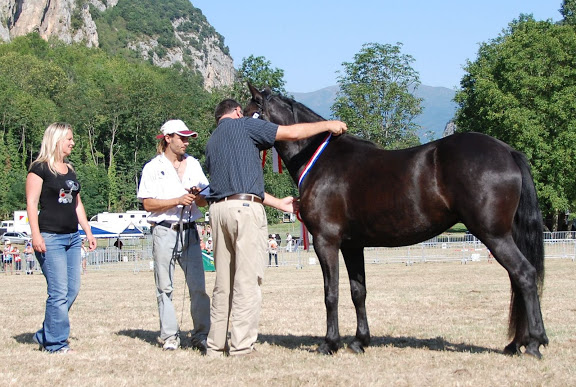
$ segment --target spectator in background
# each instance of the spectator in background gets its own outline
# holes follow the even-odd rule
[[[11,251],[11,242],[7,240],[5,243],[5,246],[3,252],[3,258],[4,272],[7,273],[9,268],[12,275],[12,271],[13,267],[12,265],[13,259]]]
[[[275,266],[278,267],[278,244],[274,234],[270,234],[269,236],[268,243],[268,249],[269,261],[268,266],[271,266],[272,258],[276,259],[275,260]]]
[[[289,233],[287,233],[286,240],[286,250],[287,252],[291,252],[292,251],[293,239],[292,235]]]
[[[205,245],[205,250],[206,248],[207,253],[212,254],[213,248],[213,241],[211,237],[209,237]]]
[[[32,244],[46,280],[48,295],[43,325],[33,336],[34,341],[39,344],[40,349],[53,353],[71,354],[68,341],[70,332],[69,312],[80,290],[81,264],[81,239],[78,229],[79,223],[89,240],[91,250],[96,249],[96,241],[91,231],[80,195],[81,187],[74,170],[67,160],[74,146],[72,127],[65,123],[53,123],[45,130],[38,158],[31,164],[26,181],[27,212],[32,236]]]
[[[22,268],[20,251],[16,245],[12,245],[10,252],[11,252],[14,261],[15,269],[17,275],[20,275]]]
[[[122,250],[123,244],[123,242],[119,239],[121,238],[117,238],[117,239],[113,245],[119,249],[117,250]]]
[[[113,245],[113,246],[117,248],[117,260],[118,262],[122,261],[121,252],[123,246],[123,242],[119,239],[119,236]]]
[[[26,273],[28,276],[28,274],[32,275],[34,272],[35,264],[34,251],[32,247],[31,241],[27,242],[24,250],[24,254],[26,262]]]
[[[488,263],[493,263],[493,255],[489,249],[487,250],[488,254]]]

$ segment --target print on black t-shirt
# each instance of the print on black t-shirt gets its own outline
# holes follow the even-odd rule
[[[68,191],[63,188],[60,189],[60,192],[58,202],[61,203],[65,204],[69,204],[73,202],[73,198],[72,191],[78,191],[79,187],[77,183],[72,180],[66,180],[65,184],[69,187]]]

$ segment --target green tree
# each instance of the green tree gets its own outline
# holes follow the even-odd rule
[[[572,26],[576,25],[576,0],[563,0],[562,5],[560,10],[559,10],[563,17],[563,21],[561,21],[565,24],[572,25]]]
[[[387,149],[394,149],[403,148],[419,144],[416,132],[418,125],[412,120],[422,112],[421,101],[413,95],[413,91],[420,83],[418,74],[410,65],[415,61],[411,56],[401,53],[401,42],[394,45],[386,44],[368,43],[363,45],[361,50],[354,58],[354,62],[343,62],[344,72],[337,78],[340,89],[332,109],[335,115],[348,124],[350,132],[378,144]]]
[[[247,87],[248,81],[258,89],[270,88],[274,92],[279,94],[288,95],[285,89],[284,70],[277,68],[272,68],[271,62],[262,56],[257,56],[252,55],[243,59],[236,75],[236,80],[232,92],[235,99],[242,102],[250,99],[250,94]]]
[[[535,21],[531,16],[521,15],[520,19],[513,21],[499,37],[480,46],[477,59],[473,62],[468,62],[465,68],[467,73],[461,81],[461,89],[455,97],[459,107],[455,118],[460,131],[475,131],[485,133],[500,139],[526,154],[531,163],[543,214],[549,218],[548,225],[556,229],[558,216],[568,210],[573,213],[576,200],[576,182],[573,175],[576,165],[576,110],[574,102],[576,98],[576,31],[572,25],[557,25],[549,21]]]
[[[70,158],[76,169],[82,185],[82,197],[89,216],[107,210],[123,211],[137,208],[136,192],[142,165],[156,154],[156,136],[162,123],[171,118],[180,118],[201,134],[188,150],[202,161],[205,143],[214,120],[212,116],[214,107],[211,94],[204,90],[202,77],[189,70],[161,69],[146,63],[112,56],[99,49],[88,48],[81,45],[66,45],[58,41],[45,42],[35,33],[0,46],[0,164],[0,215],[6,217],[16,210],[25,208],[24,185],[27,167],[37,155],[45,128],[54,121],[66,121],[73,125],[76,147]]]

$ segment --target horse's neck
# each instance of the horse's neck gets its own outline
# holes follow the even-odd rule
[[[321,133],[312,137],[292,142],[284,141],[277,141],[275,146],[295,182],[298,183],[300,174],[314,154],[317,149],[326,137],[326,133]],[[303,105],[294,102],[288,99],[286,99],[281,102],[276,101],[276,109],[272,109],[277,113],[271,116],[269,120],[281,125],[289,125],[297,123],[307,123],[323,121],[324,119]]]
[[[295,182],[297,183],[300,175],[302,171],[326,137],[326,133],[321,133],[309,138],[296,141],[278,141],[275,143],[275,147]]]

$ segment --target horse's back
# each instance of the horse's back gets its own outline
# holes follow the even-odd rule
[[[316,214],[322,213],[322,226],[331,222],[346,224],[345,239],[356,240],[367,246],[395,246],[417,243],[437,235],[459,221],[469,222],[488,221],[487,217],[496,209],[507,212],[506,216],[513,216],[517,202],[513,200],[520,195],[521,176],[518,168],[510,154],[512,150],[508,145],[489,136],[477,133],[462,133],[416,147],[392,151],[383,150],[368,142],[349,136],[336,142],[324,162],[324,168],[314,177],[317,181],[311,183],[310,198],[318,207]],[[334,208],[326,212],[326,206]]]

